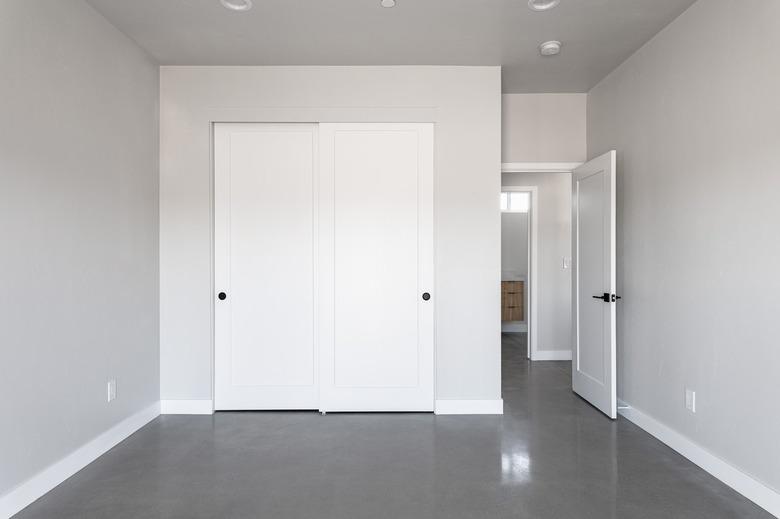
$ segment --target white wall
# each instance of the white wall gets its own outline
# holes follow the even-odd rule
[[[157,161],[158,69],[145,54],[81,0],[2,0],[0,8],[0,232],[3,244],[0,259],[0,393],[3,397],[0,433],[0,496],[131,415],[155,403],[159,398],[158,304],[158,165]],[[105,400],[107,379],[117,379],[118,398],[110,404]]]
[[[502,99],[502,162],[584,162],[586,155],[586,94],[503,94]]]
[[[502,280],[508,281],[521,279],[526,281],[528,276],[529,228],[529,222],[528,213],[508,213],[502,213],[502,228],[501,232],[502,248],[501,256]]]
[[[624,299],[618,306],[619,397],[735,467],[780,491],[780,382],[780,320],[778,314],[780,247],[780,57],[780,1],[758,0],[747,4],[730,0],[700,0],[593,89],[588,96],[588,149],[591,157],[613,148],[618,150],[618,287]],[[697,414],[685,410],[684,388],[697,390]]]
[[[566,173],[504,173],[502,180],[503,186],[538,186],[538,198],[537,209],[538,213],[537,290],[537,350],[571,350],[571,270],[563,268],[563,257],[571,257],[571,175]]]
[[[437,399],[498,399],[500,395],[500,214],[497,201],[500,190],[501,126],[500,68],[496,67],[162,67],[161,72],[161,246],[161,393],[163,400],[211,400],[213,286],[211,280],[211,225],[210,121],[384,121],[435,122],[436,159],[436,301]]]

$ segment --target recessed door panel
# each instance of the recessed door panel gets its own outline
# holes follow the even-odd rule
[[[417,301],[420,295],[418,283],[418,177],[418,131],[358,131],[342,130],[335,133],[335,325],[335,385],[339,387],[415,387],[418,382],[418,334]]]

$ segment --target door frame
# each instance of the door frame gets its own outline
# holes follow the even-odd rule
[[[551,359],[539,354],[537,337],[538,323],[538,302],[536,286],[538,277],[538,209],[539,203],[538,186],[504,186],[502,181],[501,191],[522,191],[531,192],[531,206],[529,232],[530,251],[529,268],[529,294],[528,315],[527,319],[528,325],[528,352],[530,361],[545,360],[565,360],[563,359]],[[583,164],[582,162],[520,162],[516,163],[502,163],[501,169],[502,174],[515,173],[547,173],[556,174],[565,173],[571,175],[576,168]]]
[[[530,198],[528,217],[528,274],[526,279],[525,302],[524,300],[528,337],[527,358],[533,361],[538,356],[537,351],[538,342],[537,337],[537,289],[538,239],[538,186],[501,186],[501,192],[521,192],[528,193]]]

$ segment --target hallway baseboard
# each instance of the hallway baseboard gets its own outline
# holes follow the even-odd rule
[[[214,413],[213,402],[212,400],[161,400],[161,414],[168,415],[182,414],[187,415],[210,415]]]
[[[440,415],[471,415],[484,414],[503,415],[503,399],[497,399],[495,400],[435,400],[435,414]]]
[[[678,432],[626,402],[618,399],[619,409],[619,414],[662,442],[719,480],[775,516],[780,518],[780,493],[728,463]]]
[[[532,356],[532,361],[568,361],[572,360],[572,354],[571,350],[537,350]]]
[[[34,476],[0,497],[0,517],[5,518],[11,517],[29,505],[124,440],[141,428],[160,415],[160,403],[156,402],[150,406],[125,419]]]
[[[502,323],[501,333],[527,333],[528,327],[527,323],[503,322]]]

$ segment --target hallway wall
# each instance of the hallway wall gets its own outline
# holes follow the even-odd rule
[[[584,162],[586,155],[586,93],[574,93],[552,94],[502,94],[502,163],[520,162]]]
[[[7,492],[130,416],[155,405],[159,397],[158,306],[158,68],[145,54],[82,0],[3,0],[0,6],[0,236],[3,242],[0,266],[0,392],[3,396],[0,432],[0,517],[6,512]],[[117,380],[117,399],[107,403],[107,380]]]
[[[529,213],[507,212],[501,214],[502,224],[501,222],[502,256],[501,265],[503,281],[519,279],[527,280],[528,273],[529,235]]]
[[[618,155],[618,288],[624,299],[618,306],[619,398],[777,492],[780,488],[780,426],[778,372],[780,364],[780,326],[779,311],[780,219],[780,57],[780,1],[758,0],[746,4],[729,0],[700,0],[600,83],[588,94],[588,153],[592,157],[614,148]],[[697,411],[694,415],[685,408],[685,388],[697,391]],[[775,493],[776,511],[780,511],[780,494]]]
[[[563,257],[571,257],[571,175],[558,173],[504,173],[502,177],[502,186],[537,186],[539,190],[538,295],[538,347],[539,351],[571,352],[571,270],[563,268]],[[586,93],[567,94],[503,94],[502,99],[502,161],[506,163],[529,162],[584,162],[586,158]]]

